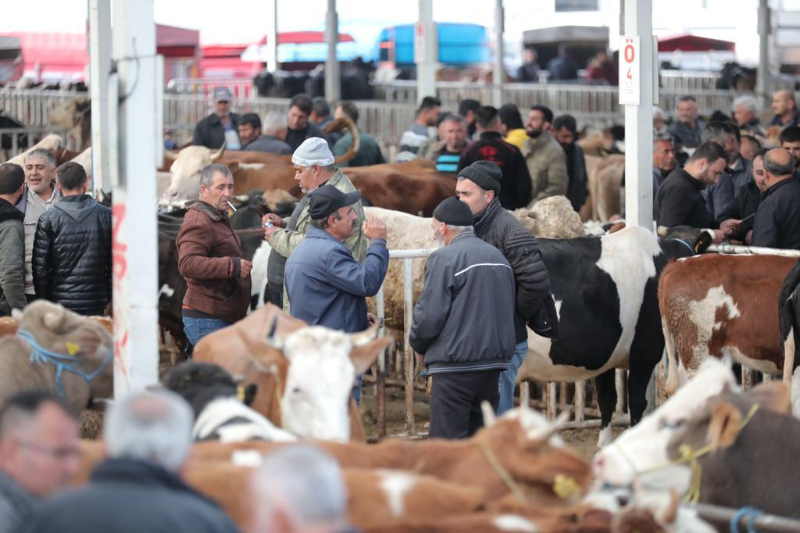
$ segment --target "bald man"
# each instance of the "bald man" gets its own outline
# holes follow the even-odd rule
[[[763,159],[765,191],[755,217],[752,241],[753,246],[800,250],[800,180],[794,179],[794,159],[788,151],[782,148],[775,148],[766,153]]]
[[[800,114],[797,110],[794,94],[788,90],[783,89],[774,92],[773,94],[771,106],[775,116],[769,124],[769,126],[779,126],[783,128],[790,126],[796,126],[800,125]]]

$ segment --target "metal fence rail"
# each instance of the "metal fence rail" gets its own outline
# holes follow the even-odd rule
[[[0,158],[5,155],[6,160],[14,157],[22,153],[40,141],[46,136],[50,134],[56,134],[61,136],[64,142],[63,148],[74,150],[78,149],[76,141],[69,136],[67,131],[44,126],[28,126],[21,128],[0,128],[0,142],[2,146],[9,146],[1,150]]]
[[[23,122],[27,126],[47,126],[47,116],[52,110],[77,97],[88,97],[88,94],[74,91],[56,91],[27,90],[23,91],[0,91],[0,111]]]

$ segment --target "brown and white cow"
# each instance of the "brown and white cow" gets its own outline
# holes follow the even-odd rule
[[[780,374],[783,370],[783,357],[779,331],[778,299],[785,276],[795,264],[796,259],[774,256],[733,256],[710,254],[677,261],[666,268],[659,281],[659,305],[669,362],[669,375],[666,385],[667,391],[671,393],[684,381],[693,374],[704,360],[710,357],[720,358],[727,355],[734,361],[751,368],[769,374]]]

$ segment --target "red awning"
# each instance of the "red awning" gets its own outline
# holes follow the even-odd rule
[[[278,37],[278,44],[297,44],[320,43],[325,43],[325,33],[318,31],[297,31],[295,32],[279,32]],[[338,42],[342,43],[347,42],[355,42],[354,38],[350,35],[346,33],[340,33]],[[262,45],[266,45],[266,36],[257,43]]]
[[[735,43],[730,41],[707,38],[694,35],[685,34],[676,36],[663,38],[659,38],[658,49],[659,52],[687,51],[699,51],[703,52],[710,51],[730,51],[735,52]]]

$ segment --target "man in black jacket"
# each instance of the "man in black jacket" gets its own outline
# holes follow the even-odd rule
[[[23,309],[27,304],[24,288],[24,268],[25,252],[24,231],[23,226],[24,214],[15,207],[24,192],[25,173],[21,166],[11,163],[0,164],[0,316],[7,316],[11,314],[12,309]]]
[[[502,206],[507,209],[515,209],[527,206],[531,200],[532,181],[525,161],[519,149],[503,140],[501,135],[502,127],[497,109],[491,106],[483,106],[476,113],[476,122],[480,139],[469,145],[462,155],[458,168],[458,172],[477,161],[490,161],[496,164],[502,171],[502,189],[499,199]]]
[[[231,112],[233,95],[228,87],[216,87],[213,94],[214,108],[215,112],[198,122],[194,131],[192,144],[198,146],[204,146],[211,149],[220,149],[224,143],[229,150],[241,150],[243,146],[238,133],[240,116]]]
[[[750,180],[736,191],[734,202],[734,217],[742,220],[731,235],[731,238],[744,242],[748,245],[752,244],[754,217],[760,204],[762,193],[766,191],[765,174],[763,163],[763,157],[770,149],[763,148],[756,152],[752,159],[752,175]]]
[[[715,242],[721,242],[725,235],[731,233],[740,220],[726,220],[721,227],[711,216],[706,207],[706,203],[701,193],[706,186],[716,183],[726,167],[727,158],[725,150],[719,144],[709,141],[700,145],[688,160],[684,168],[677,167],[663,183],[658,192],[655,207],[655,218],[659,226],[671,227],[684,225],[704,229],[715,229]]]
[[[764,193],[755,218],[752,242],[753,246],[800,250],[800,181],[794,177],[794,161],[790,153],[781,147],[769,151],[763,158],[764,178],[767,189]]]
[[[514,354],[508,369],[500,375],[499,386],[500,397],[497,411],[500,415],[513,407],[513,403],[516,375],[528,352],[527,333],[526,325],[550,294],[550,285],[548,273],[541,256],[536,238],[509,212],[501,207],[497,196],[501,189],[500,180],[503,174],[494,163],[479,161],[464,169],[459,176],[456,191],[457,198],[468,205],[474,217],[474,229],[477,237],[497,248],[509,262],[514,274],[516,288],[514,320],[515,342]]]
[[[60,304],[80,315],[102,315],[112,296],[112,254],[111,249],[112,231],[111,210],[97,202],[87,194],[88,180],[84,168],[77,163],[67,162],[57,168],[57,183],[63,197],[55,206],[40,217],[36,229],[32,262],[33,280],[37,296]]]
[[[107,459],[95,466],[88,485],[54,498],[42,506],[37,514],[29,520],[25,531],[29,533],[71,533],[95,531],[112,531],[119,533],[152,531],[224,533],[237,533],[237,527],[216,504],[185,484],[179,475],[189,459],[192,442],[191,436],[193,417],[191,407],[181,397],[170,391],[163,390],[153,393],[135,393],[117,401],[107,413],[103,430]]]
[[[306,94],[299,94],[294,96],[290,102],[290,107],[287,116],[288,129],[284,140],[289,146],[293,153],[307,138],[317,137],[325,139],[325,136],[320,128],[308,120],[313,108],[312,100]]]
[[[409,342],[416,353],[424,355],[424,362],[433,380],[430,401],[430,424],[429,437],[457,439],[469,437],[483,425],[481,402],[488,401],[496,410],[499,398],[498,382],[500,373],[508,368],[515,346],[514,313],[514,275],[509,263],[497,249],[477,238],[472,229],[473,216],[468,206],[454,198],[447,198],[434,210],[432,225],[437,242],[444,246],[429,257],[425,270],[424,289],[414,310]]]
[[[577,137],[577,121],[570,115],[561,115],[553,121],[551,131],[552,135],[565,151],[569,181],[566,195],[575,211],[579,213],[588,196],[587,182],[588,182],[584,151],[575,141]]]

